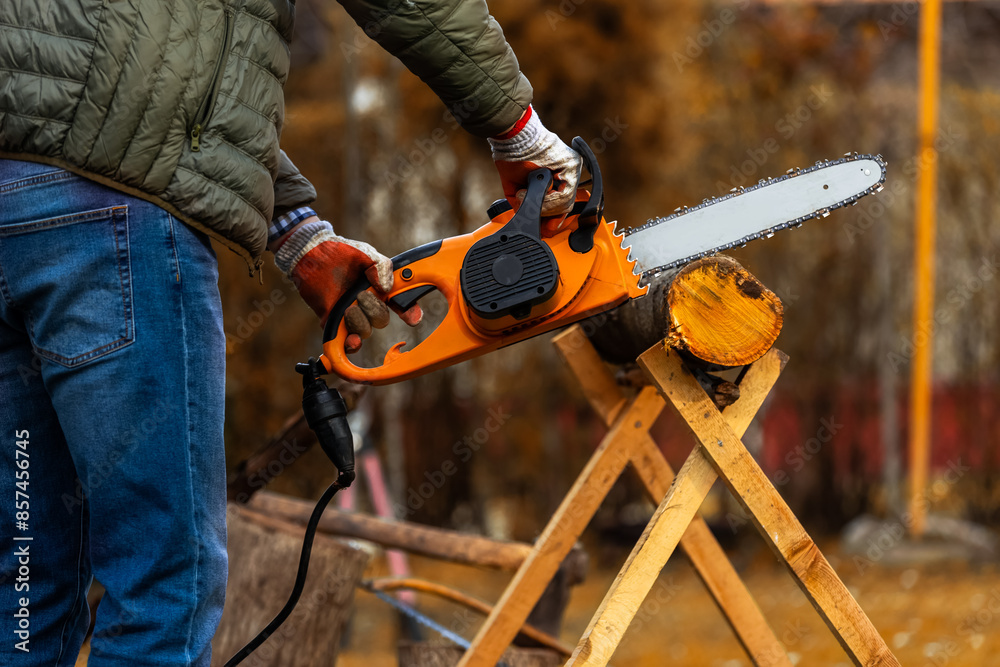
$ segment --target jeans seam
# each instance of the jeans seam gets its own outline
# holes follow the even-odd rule
[[[54,170],[12,181],[8,181],[0,184],[0,194],[15,192],[16,191],[35,184],[72,178],[77,176],[71,172],[56,168]]]
[[[115,206],[53,217],[40,220],[35,220],[13,224],[0,228],[0,238],[34,232],[45,229],[55,228],[97,220],[107,217],[113,219],[124,211],[127,213],[128,205]]]
[[[134,325],[131,256],[129,239],[128,208],[126,207],[122,210],[116,210],[113,215],[113,219],[121,215],[124,219],[121,228],[125,238],[125,256],[122,258],[122,251],[119,242],[119,226],[116,221],[114,228],[114,234],[120,281],[123,304],[123,313],[125,328],[125,338],[134,341],[136,337]]]
[[[181,274],[179,258],[177,247],[174,223],[174,216],[165,211],[164,210],[164,215],[166,215],[168,223],[170,242],[175,264],[175,281],[179,283],[181,282]]]
[[[191,430],[192,426],[191,407],[191,378],[190,357],[188,353],[187,322],[184,293],[184,289],[180,289],[179,294],[182,353],[184,357],[184,384],[185,394],[184,398],[185,414],[185,446],[188,466],[190,470],[192,460],[192,443]],[[198,585],[201,575],[201,565],[202,551],[198,531],[197,513],[192,479],[188,478],[188,499],[191,509],[191,515],[192,531],[195,538],[194,544],[196,552],[194,574],[192,581],[192,588],[193,610],[197,610],[200,606]],[[185,658],[188,664],[192,663],[191,649],[195,626],[195,613],[191,613],[184,645]]]
[[[106,355],[130,345],[134,342],[134,337],[130,339],[126,336],[72,358],[70,359],[45,349],[32,345],[38,356],[48,359],[68,368],[72,368]],[[29,315],[26,319],[28,323],[29,332],[34,339],[33,320]]]
[[[2,265],[0,265],[0,295],[4,300],[4,302],[11,308],[16,308],[12,295],[9,290],[9,286]]]
[[[77,578],[76,595],[73,601],[72,608],[74,611],[67,616],[60,634],[60,649],[56,659],[56,665],[59,665],[64,653],[66,649],[66,633],[70,620],[75,617],[82,589],[81,582],[81,567],[83,560],[84,532],[85,513],[81,507],[80,518],[80,537],[76,572],[77,570]]]

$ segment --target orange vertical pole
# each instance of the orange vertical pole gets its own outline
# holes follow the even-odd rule
[[[930,445],[932,362],[934,322],[933,318],[935,271],[936,195],[938,157],[935,145],[938,129],[940,82],[940,38],[942,5],[941,0],[923,0],[920,25],[919,56],[919,107],[918,118],[919,172],[915,206],[915,288],[913,318],[913,334],[914,356],[911,367],[910,419],[909,449],[911,533],[916,537],[923,536],[926,520],[926,489],[930,459]]]

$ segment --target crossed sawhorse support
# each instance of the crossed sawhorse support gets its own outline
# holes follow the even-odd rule
[[[784,649],[703,520],[695,514],[717,478],[722,478],[856,665],[895,665],[899,664],[862,610],[743,445],[741,438],[783,369],[788,357],[774,349],[746,369],[739,383],[741,398],[721,412],[674,351],[657,344],[637,360],[653,383],[628,400],[578,324],[555,336],[554,343],[578,380],[590,404],[610,428],[465,653],[458,667],[493,667],[517,633],[547,585],[628,463],[632,464],[652,498],[659,506],[591,621],[567,665],[606,666],[657,577],[679,542],[754,665],[791,665]],[[700,441],[676,476],[648,432],[664,407],[666,396]]]

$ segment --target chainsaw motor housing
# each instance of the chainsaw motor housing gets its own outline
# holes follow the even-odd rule
[[[527,319],[535,306],[543,305],[552,299],[558,286],[559,270],[557,261],[551,249],[541,238],[541,204],[552,180],[551,173],[543,168],[530,173],[526,197],[516,213],[500,230],[472,244],[464,259],[460,275],[462,294],[466,304],[477,319],[494,320],[510,315],[517,320]]]

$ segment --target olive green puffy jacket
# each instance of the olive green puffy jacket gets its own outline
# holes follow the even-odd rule
[[[193,226],[226,243],[254,265],[259,265],[272,217],[315,200],[315,190],[279,148],[294,6],[289,0],[0,0],[0,158],[33,160],[55,164],[156,203]],[[483,0],[341,0],[352,17],[371,36],[432,87],[470,132],[487,137],[513,125],[531,100],[531,88]]]

